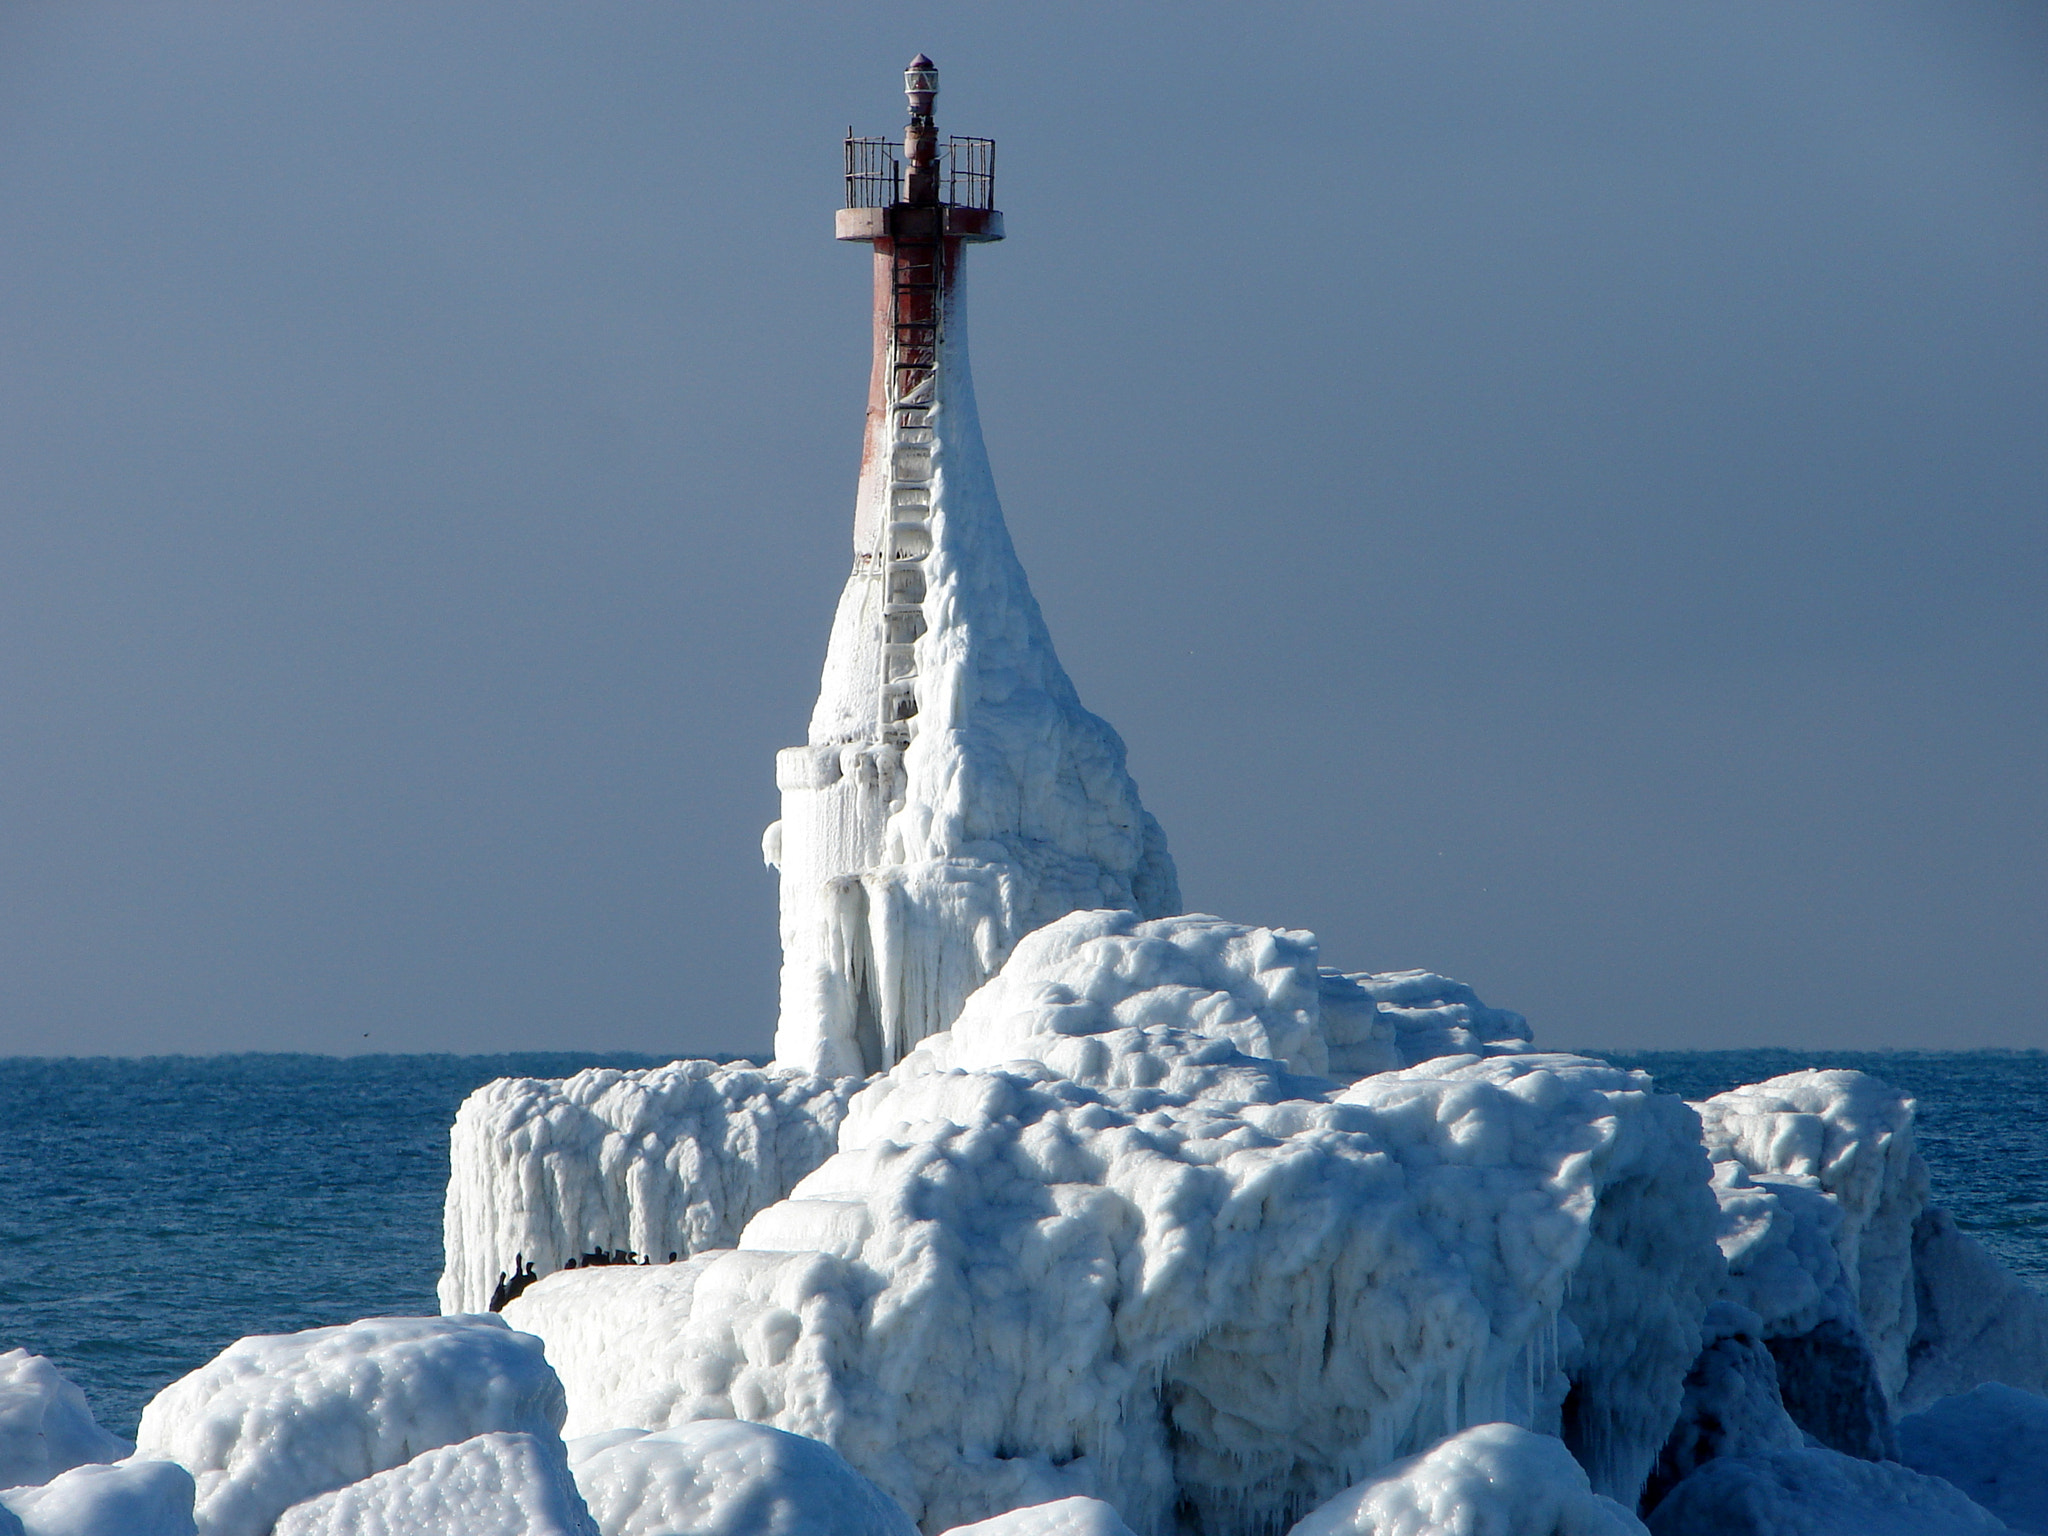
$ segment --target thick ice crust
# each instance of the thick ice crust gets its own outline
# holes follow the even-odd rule
[[[1809,1295],[1782,1301],[1760,1284],[1738,1285],[1731,1298],[1759,1313],[1772,1337],[1805,1332],[1830,1315],[1866,1339],[1883,1393],[1895,1397],[1904,1386],[1916,1314],[1912,1258],[1914,1225],[1926,1203],[1929,1179],[1913,1144],[1913,1100],[1859,1071],[1801,1071],[1728,1091],[1697,1105],[1709,1149],[1716,1163],[1735,1163],[1781,1204],[1777,1219],[1810,1224],[1820,1212],[1810,1201],[1795,1203],[1794,1190],[1816,1190],[1830,1198],[1839,1213],[1827,1235],[1839,1268],[1839,1282],[1821,1260],[1810,1237],[1791,1237],[1784,1246],[1797,1263],[1811,1265]],[[1723,1234],[1732,1269],[1741,1277],[1761,1269],[1749,1250],[1773,1245],[1759,1236]],[[1855,1304],[1854,1317],[1842,1316],[1835,1298],[1838,1284]]]
[[[1820,1448],[1714,1460],[1699,1470],[1652,1511],[1647,1522],[1652,1536],[1974,1536],[2008,1529],[1996,1517],[1948,1483],[1890,1462],[1871,1462]]]
[[[1585,1473],[1560,1441],[1503,1422],[1466,1429],[1427,1451],[1394,1464],[1324,1503],[1295,1525],[1287,1536],[1432,1536],[1448,1532],[1484,1533],[1488,1536],[1645,1536],[1643,1525],[1623,1506],[1592,1491]]]
[[[1915,1225],[1913,1254],[1917,1317],[1909,1357],[1909,1376],[1898,1406],[1908,1412],[1989,1381],[2040,1394],[2048,1394],[2048,1300],[2004,1269],[1979,1242],[1959,1230],[1948,1212],[1930,1207]]]
[[[1342,1082],[1447,1055],[1522,1053],[1531,1050],[1528,1027],[1519,1015],[1484,1007],[1468,987],[1426,971],[1347,975],[1319,967],[1317,940],[1305,931],[1248,926],[1197,913],[1144,921],[1129,911],[1074,912],[1022,938],[1000,972],[969,998],[953,1028],[928,1040],[904,1063],[907,1071],[991,1069],[1034,1061],[1075,1082],[1109,1088],[1145,1087],[1180,1096],[1273,1096],[1272,1088],[1230,1088],[1225,1080],[1247,1069],[1267,1081],[1275,1071]],[[1281,1096],[1316,1096],[1328,1091],[1322,1083],[1303,1083]]]
[[[0,1491],[0,1536],[195,1536],[193,1477],[182,1467],[168,1461],[135,1459],[111,1465],[84,1463],[39,1486]],[[10,1529],[9,1520],[21,1522]]]
[[[1723,1456],[1755,1455],[1802,1447],[1806,1440],[1781,1401],[1776,1364],[1764,1341],[1761,1322],[1754,1314],[1723,1300],[1710,1308],[1703,1327],[1706,1342],[1685,1379],[1681,1410],[1641,1499],[1640,1508],[1653,1508],[1675,1486],[1707,1462]]]
[[[827,1445],[761,1425],[733,1420],[694,1422],[656,1433],[624,1428],[570,1443],[571,1469],[604,1536],[918,1536],[906,1513]]]
[[[686,1061],[643,1071],[592,1069],[563,1080],[499,1079],[475,1091],[459,1109],[451,1134],[451,1173],[444,1213],[445,1264],[438,1295],[444,1313],[479,1312],[488,1304],[497,1274],[511,1270],[519,1253],[545,1273],[592,1249],[628,1249],[657,1257],[733,1245],[746,1222],[829,1156],[846,1102],[861,1082],[773,1068]]]
[[[1679,1407],[1680,1381],[1699,1350],[1699,1319],[1722,1275],[1696,1117],[1641,1077],[1577,1058],[1533,1056],[1443,1061],[1304,1099],[1300,1080],[1240,1057],[1226,1087],[1265,1086],[1266,1102],[1088,1088],[1042,1070],[906,1073],[875,1084],[848,1112],[838,1154],[750,1224],[737,1250],[642,1272],[585,1271],[543,1279],[505,1315],[542,1336],[571,1396],[571,1433],[625,1423],[664,1427],[702,1418],[742,1417],[827,1441],[933,1531],[1073,1493],[1104,1497],[1146,1536],[1182,1519],[1210,1533],[1278,1525],[1384,1463],[1473,1424],[1508,1419],[1567,1434],[1601,1488],[1632,1501]]]
[[[2048,1536],[2048,1398],[1992,1382],[1938,1402],[1923,1412],[1908,1415],[1897,1425],[1901,1462],[1915,1470],[1948,1481],[2017,1531]]]
[[[1076,1496],[1015,1510],[968,1525],[955,1527],[944,1536],[1134,1536],[1113,1507],[1097,1499]]]
[[[564,1412],[562,1389],[534,1337],[513,1332],[496,1316],[382,1318],[289,1335],[247,1337],[157,1395],[143,1410],[137,1454],[177,1461],[197,1479],[197,1522],[206,1536],[266,1536],[276,1518],[292,1505],[404,1464],[422,1451],[497,1430],[546,1437],[559,1434]]]
[[[98,1426],[81,1390],[45,1358],[17,1348],[0,1354],[0,1488],[44,1483],[60,1473],[82,1464],[115,1461],[129,1454],[134,1446]]]
[[[570,1475],[559,1436],[493,1432],[425,1452],[405,1464],[292,1507],[277,1520],[273,1536],[508,1536],[600,1536]]]
[[[962,286],[957,279],[947,296],[939,355],[918,443],[893,444],[873,421],[856,518],[855,563],[836,614],[807,744],[777,755],[783,814],[764,839],[764,852],[781,868],[782,993],[776,1059],[832,1075],[883,1069],[945,1027],[1023,935],[1072,910],[1117,907],[1155,918],[1181,910],[1176,875],[1159,825],[1142,807],[1115,730],[1082,707],[1060,662],[1006,528],[983,447],[969,368]],[[907,664],[914,707],[907,749],[882,739],[882,681]],[[885,591],[884,553],[909,537],[924,550],[903,592]],[[892,506],[892,476],[903,459],[916,459],[919,484]],[[884,663],[884,629],[911,643]]]

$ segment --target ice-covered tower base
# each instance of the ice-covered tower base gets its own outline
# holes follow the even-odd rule
[[[940,148],[929,112],[937,75],[921,55],[906,75],[912,111],[901,162],[884,140],[848,140],[848,207],[838,215],[838,237],[874,246],[875,347],[850,576],[838,606],[807,744],[777,754],[782,817],[765,836],[766,857],[781,870],[782,974],[777,1061],[831,1074],[880,1071],[944,1028],[1025,933],[1075,909],[1126,908],[1151,918],[1179,911],[1177,879],[1158,824],[1141,806],[1117,733],[1082,707],[1059,661],[1006,529],[982,443],[968,363],[963,277],[964,247],[1002,238],[1002,215],[992,207],[992,144],[956,138]]]

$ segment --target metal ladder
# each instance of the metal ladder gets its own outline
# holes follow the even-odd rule
[[[932,458],[934,431],[929,418],[934,404],[940,336],[943,242],[900,240],[892,253],[891,332],[888,380],[887,488],[880,559],[883,587],[879,734],[884,742],[899,749],[908,745],[917,711],[915,642],[926,630],[922,604],[926,589],[924,562],[931,549]]]

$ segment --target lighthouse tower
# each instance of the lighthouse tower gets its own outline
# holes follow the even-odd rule
[[[837,608],[807,743],[776,754],[783,815],[764,836],[764,854],[780,870],[781,988],[776,1060],[832,1074],[882,1071],[953,1021],[968,994],[998,968],[1022,935],[1073,910],[1120,907],[1151,918],[1180,910],[1176,875],[1158,823],[1141,806],[1117,733],[1082,707],[1058,659],[1004,524],[982,442],[968,365],[964,280],[965,249],[1003,238],[1003,215],[993,207],[994,142],[936,135],[937,70],[921,53],[905,72],[910,120],[902,141],[848,137],[845,206],[836,216],[836,238],[873,246],[873,362],[849,576]]]

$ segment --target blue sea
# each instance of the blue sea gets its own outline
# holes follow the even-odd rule
[[[242,1335],[291,1331],[373,1315],[435,1312],[450,1123],[460,1100],[488,1079],[511,1075],[557,1077],[591,1065],[648,1066],[661,1058],[627,1055],[525,1054],[332,1058],[290,1055],[131,1059],[0,1059],[0,1350],[20,1346],[50,1357],[85,1389],[102,1423],[131,1438],[143,1403]],[[1919,1143],[1933,1171],[1937,1200],[2035,1287],[2048,1291],[2048,1053],[1811,1053],[1749,1052],[1606,1054],[1691,1099],[1805,1066],[1853,1066],[1887,1079],[1919,1099]]]

